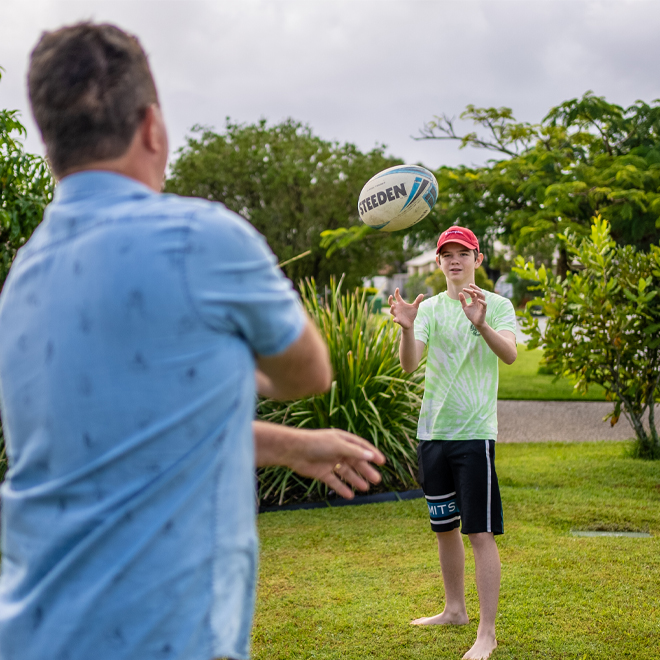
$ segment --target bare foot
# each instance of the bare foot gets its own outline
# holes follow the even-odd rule
[[[469,620],[466,612],[458,613],[452,613],[445,611],[432,617],[424,617],[416,619],[411,622],[411,625],[465,625],[469,623]]]
[[[463,660],[487,660],[491,655],[497,646],[497,642],[494,636],[490,635],[484,635],[482,636],[478,636],[472,648],[463,656]]]

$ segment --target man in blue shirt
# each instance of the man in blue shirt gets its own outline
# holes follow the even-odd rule
[[[287,399],[327,390],[332,377],[326,349],[265,242],[244,220],[215,203],[160,194],[167,158],[167,137],[147,59],[137,40],[111,25],[80,24],[44,35],[32,54],[29,75],[30,99],[55,175],[61,180],[42,224],[17,256],[0,297],[0,399],[10,466],[2,491],[2,575],[0,581],[0,657],[7,660],[112,660],[248,658],[257,558],[254,489],[254,465],[283,464],[326,481],[341,494],[351,496],[345,481],[363,489],[380,477],[367,461],[384,462],[382,455],[362,439],[334,430],[306,432],[253,422],[256,380],[262,394]]]

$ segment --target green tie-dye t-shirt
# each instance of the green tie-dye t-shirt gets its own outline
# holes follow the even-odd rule
[[[423,401],[418,423],[418,440],[450,440],[497,439],[498,358],[463,312],[460,301],[452,299],[444,292],[421,302],[414,325],[415,339],[424,342],[428,348]],[[516,332],[515,309],[509,300],[494,293],[485,292],[487,305],[486,323],[497,332],[504,330]]]

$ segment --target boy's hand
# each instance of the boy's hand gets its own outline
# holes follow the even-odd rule
[[[458,294],[464,313],[474,326],[478,329],[485,323],[487,305],[484,292],[474,284],[470,284]],[[466,300],[466,295],[472,299],[469,305]]]
[[[395,289],[394,298],[391,294],[388,299],[388,303],[390,306],[390,313],[394,322],[398,323],[402,328],[407,329],[412,328],[418,311],[419,305],[423,300],[425,294],[419,294],[412,304],[406,303],[401,296],[398,288]]]

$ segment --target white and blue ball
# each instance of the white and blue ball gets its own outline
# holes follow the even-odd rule
[[[436,201],[438,193],[438,184],[433,174],[423,167],[411,165],[399,165],[387,169],[377,174],[366,183],[359,196],[358,209],[361,220],[369,226],[377,230],[389,232],[408,228],[423,219],[432,209]]]

